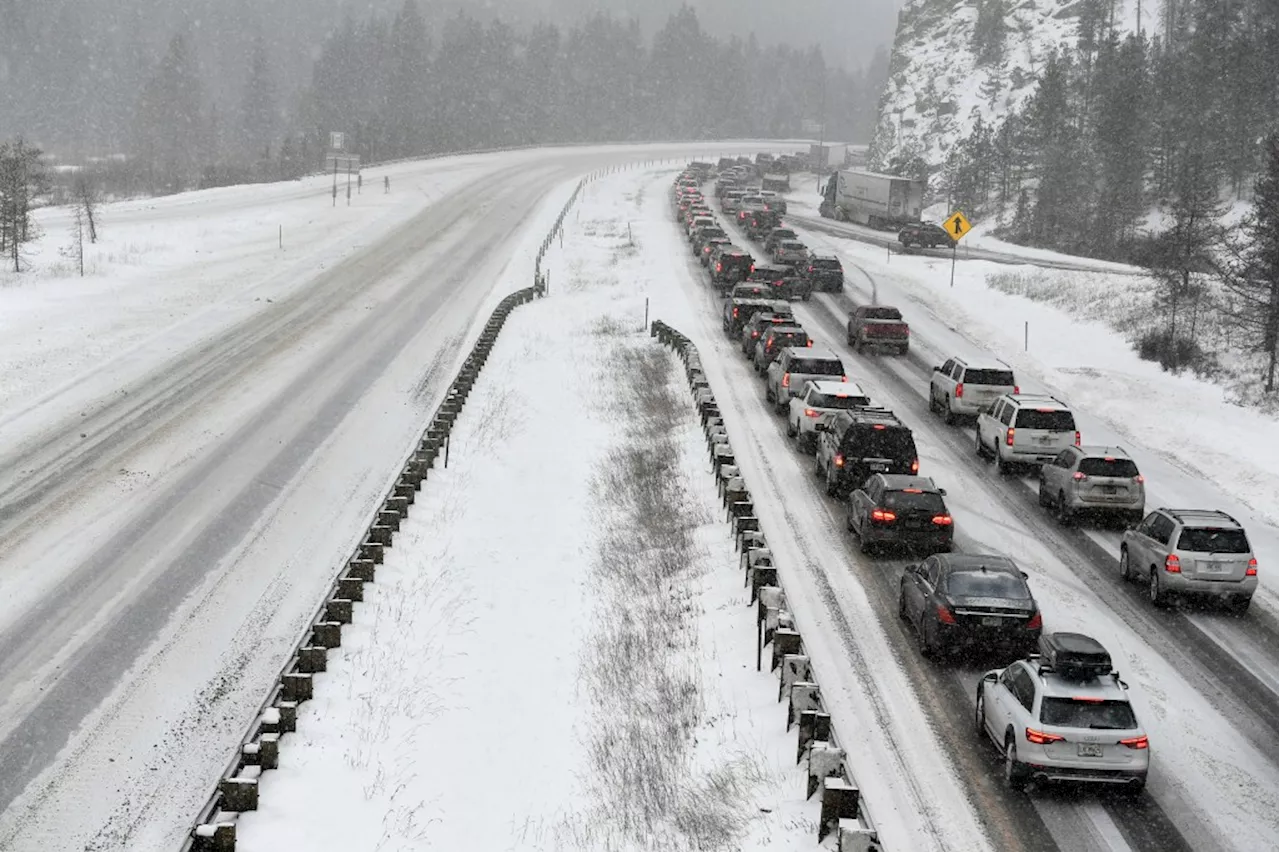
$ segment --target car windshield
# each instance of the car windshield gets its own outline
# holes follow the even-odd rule
[[[1183,529],[1177,545],[1178,549],[1192,552],[1246,554],[1251,551],[1245,532],[1238,528],[1189,528]]]
[[[963,378],[963,383],[968,384],[990,386],[1000,386],[1015,387],[1013,371],[996,369],[984,369],[970,368],[965,370]]]
[[[1086,700],[1064,697],[1046,697],[1042,700],[1040,721],[1047,726],[1082,729],[1131,730],[1137,728],[1137,722],[1131,707],[1127,701],[1115,700]]]
[[[1139,473],[1137,466],[1132,460],[1125,458],[1101,457],[1088,457],[1080,460],[1078,471],[1086,476],[1129,478],[1137,477]]]
[[[810,407],[826,409],[850,409],[860,406],[865,406],[870,402],[866,396],[850,395],[841,396],[817,393],[812,393],[808,398],[807,402]]]
[[[901,320],[901,315],[898,309],[890,307],[873,307],[867,309],[865,315],[868,319],[889,320]]]
[[[1056,409],[1046,409],[1024,408],[1018,411],[1015,427],[1054,431],[1074,431],[1076,427],[1072,413],[1066,410]]]
[[[795,373],[815,375],[839,376],[844,375],[844,366],[838,359],[826,358],[804,358],[802,359],[795,359],[791,362],[790,371]]]
[[[1024,581],[1018,576],[1002,571],[986,571],[976,570],[954,572],[948,575],[945,581],[945,591],[949,594],[957,596],[995,598],[1015,600],[1026,600],[1030,598],[1030,594]]]
[[[940,495],[935,492],[928,492],[916,490],[900,490],[896,491],[886,491],[881,502],[885,508],[901,510],[909,510],[933,513],[940,513],[945,512],[945,506]]]

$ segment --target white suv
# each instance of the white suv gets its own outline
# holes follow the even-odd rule
[[[792,397],[800,393],[806,381],[845,381],[847,377],[845,368],[839,356],[830,350],[808,347],[786,347],[766,368],[766,401],[772,404],[776,413],[785,413]]]
[[[1020,789],[1029,782],[1056,781],[1087,782],[1125,785],[1135,793],[1145,788],[1150,756],[1148,737],[1136,718],[1125,684],[1111,668],[1111,660],[1105,649],[1090,637],[1072,633],[1043,634],[1040,643],[1042,653],[986,673],[978,687],[975,706],[975,726],[978,736],[989,738],[1004,754],[1005,779],[1009,788]]]
[[[1050,395],[1004,394],[979,415],[975,434],[975,449],[978,455],[994,458],[1000,473],[1007,474],[1014,465],[1037,465],[1052,462],[1062,450],[1072,446],[1080,446],[1081,438],[1070,407]]]
[[[996,399],[1005,394],[1020,394],[1013,371],[1007,364],[993,360],[971,360],[956,356],[946,360],[942,365],[934,367],[930,385],[930,410],[942,415],[948,424],[953,423],[957,416],[975,416],[989,407]]]
[[[870,399],[857,384],[843,381],[821,381],[810,380],[805,382],[800,394],[789,400],[787,435],[796,439],[800,450],[812,454],[816,449],[818,434],[813,428],[823,416],[841,410],[871,406]]]

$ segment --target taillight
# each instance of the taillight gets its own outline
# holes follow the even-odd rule
[[[1037,611],[1026,624],[1025,629],[1042,629],[1042,615]]]
[[[1020,388],[1016,384],[1013,388],[1013,394],[1016,395],[1020,393]]]
[[[918,458],[913,459],[910,467],[912,474],[918,473],[919,469],[919,462]]]
[[[1171,554],[1166,557],[1165,564],[1165,571],[1169,573],[1181,573],[1180,560],[1177,555]]]
[[[872,520],[884,522],[894,522],[897,518],[896,513],[891,511],[877,508],[872,511],[871,516]]]
[[[1123,745],[1131,749],[1140,750],[1149,748],[1149,743],[1147,735],[1143,735],[1136,737],[1123,739],[1118,742]]]
[[[723,271],[723,267],[721,262],[717,262],[716,269],[717,273]]]
[[[1140,474],[1133,477],[1133,481],[1138,484],[1142,484],[1146,481],[1143,475]]]
[[[759,337],[760,332],[757,330],[753,330],[751,334],[752,339]]]
[[[1078,430],[1074,434],[1074,445],[1078,448],[1081,444],[1081,434]]]
[[[1074,473],[1072,478],[1077,481],[1081,481],[1087,478],[1084,473],[1078,471]]]
[[[946,606],[940,605],[937,608],[937,617],[939,622],[945,624],[958,624],[954,616]]]
[[[933,524],[941,526],[948,526],[952,525],[953,521],[952,517],[947,514],[943,514],[939,515],[935,515],[932,519]]]
[[[820,416],[820,412],[814,409],[806,408],[804,411],[805,416],[815,418]]]
[[[812,339],[808,339],[806,343],[806,347],[810,347],[810,349],[813,345],[813,341]]]
[[[1257,562],[1256,558],[1250,558],[1245,572],[1246,576],[1257,576]]]
[[[958,399],[962,398],[964,393],[964,383],[957,383],[954,393],[955,398]]]
[[[1015,439],[1015,428],[1009,427],[1006,432],[1006,446],[1013,446]]]
[[[836,454],[834,457],[833,462],[836,467],[843,467],[844,463],[844,458],[842,454]]]
[[[842,375],[841,380],[839,380],[843,383],[847,383],[848,382],[847,375]]]
[[[1029,727],[1025,729],[1026,740],[1034,744],[1046,744],[1064,741],[1064,737],[1054,734],[1038,731]]]
[[[809,273],[814,273],[815,271],[815,267],[811,266],[807,268]]]
[[[790,373],[784,373],[781,382],[781,387],[790,387]]]
[[[733,318],[737,318],[739,314],[739,308],[735,307],[734,307],[732,312],[732,316]]]

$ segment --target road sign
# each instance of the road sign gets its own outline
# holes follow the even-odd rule
[[[357,155],[338,152],[330,152],[326,154],[325,163],[325,172],[339,172],[346,173],[350,171],[358,171],[360,168],[360,157]]]
[[[345,134],[342,132],[330,132],[330,147],[332,150],[339,151],[343,150],[345,138]]]
[[[970,231],[972,226],[963,213],[959,211],[955,211],[947,218],[944,228],[953,241],[957,242]]]

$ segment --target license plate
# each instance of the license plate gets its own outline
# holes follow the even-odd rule
[[[1036,441],[1042,444],[1048,444],[1053,441],[1053,437],[1048,435],[1043,436],[1036,437]]]
[[[1105,494],[1113,494],[1117,493],[1117,486],[1102,486],[1101,491]]]
[[[981,622],[984,627],[998,627],[1002,625],[1003,621],[1000,617],[983,617]]]
[[[1078,756],[1085,757],[1103,757],[1102,745],[1098,744],[1079,743],[1077,748]]]
[[[889,466],[885,463],[873,462],[869,464],[869,469],[873,472],[887,472]]]
[[[1227,563],[1203,562],[1199,566],[1201,573],[1220,574],[1229,572],[1230,567]]]

